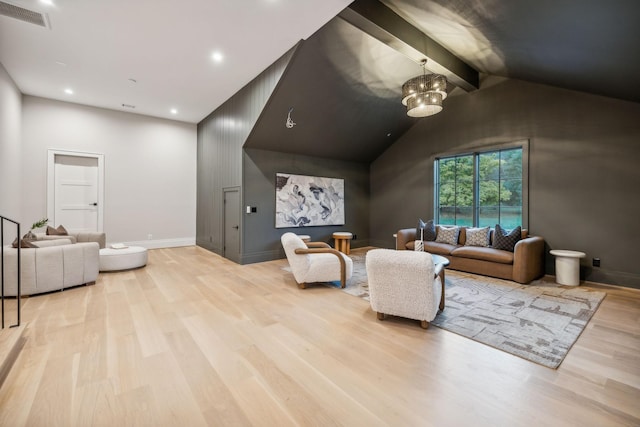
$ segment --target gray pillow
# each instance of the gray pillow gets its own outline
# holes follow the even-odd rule
[[[440,224],[437,228],[437,235],[435,241],[441,243],[445,243],[453,245],[457,245],[460,227],[456,226],[448,227],[440,226]]]
[[[436,237],[436,227],[432,219],[425,223],[420,218],[418,221],[418,225],[416,229],[416,240],[420,240],[421,236],[421,228],[422,230],[422,236],[424,241],[435,241]]]
[[[521,240],[521,236],[522,232],[520,226],[518,226],[509,232],[504,229],[498,224],[496,224],[493,241],[493,248],[498,249],[514,252],[515,246],[518,241]]]

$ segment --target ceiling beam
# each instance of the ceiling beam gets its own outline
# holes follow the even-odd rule
[[[377,0],[356,0],[339,14],[341,18],[382,42],[405,55],[418,63],[427,58],[426,68],[435,73],[445,75],[450,82],[467,91],[472,91],[479,88],[479,73],[431,38],[405,20],[388,7]]]

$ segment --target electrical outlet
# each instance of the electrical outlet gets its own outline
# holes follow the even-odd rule
[[[595,267],[600,267],[601,263],[600,265],[600,258],[593,258],[592,261],[592,265]]]
[[[357,234],[353,234],[352,240],[357,240]]]
[[[153,235],[152,234],[148,234],[148,240],[152,240],[153,239]]]

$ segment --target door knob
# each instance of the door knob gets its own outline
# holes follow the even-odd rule
[[[238,229],[239,229],[239,226],[237,225],[235,226],[234,226],[231,228]]]
[[[92,206],[97,206],[98,204],[99,203],[95,202],[90,205]]]

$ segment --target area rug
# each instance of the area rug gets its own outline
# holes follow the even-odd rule
[[[583,288],[558,285],[554,283],[535,281],[527,285],[522,285],[514,282],[447,270],[446,275],[445,310],[438,314],[431,324],[501,350],[554,369],[558,367],[582,332],[607,293]]]
[[[431,324],[509,353],[554,369],[559,366],[584,329],[607,293],[581,287],[564,286],[542,280],[538,280],[524,286],[515,282],[450,270],[446,270],[445,310],[439,313]],[[365,263],[366,253],[370,248],[353,250],[350,256],[354,263],[353,276],[342,291],[369,300]],[[338,282],[325,285],[340,287]]]

